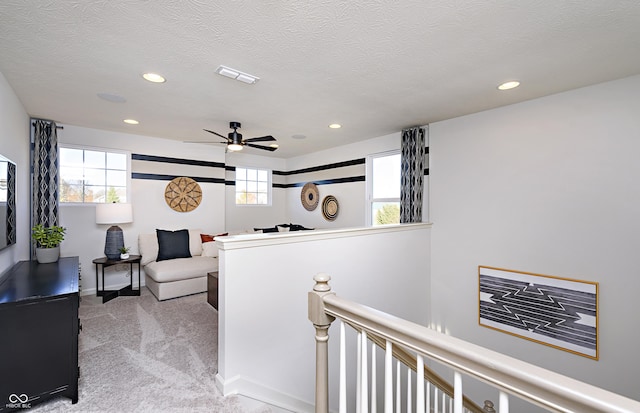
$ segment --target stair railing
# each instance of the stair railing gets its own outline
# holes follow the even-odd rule
[[[415,371],[424,371],[424,358],[434,360],[454,370],[452,409],[454,413],[473,411],[478,408],[475,404],[463,405],[462,374],[472,377],[499,389],[498,413],[508,413],[509,396],[515,396],[553,412],[610,413],[640,413],[640,402],[622,396],[456,338],[360,304],[338,297],[329,286],[330,277],[324,273],[314,276],[315,284],[313,291],[308,293],[309,318],[316,330],[316,413],[329,413],[328,330],[335,318],[358,330],[358,361],[356,407],[356,413],[368,412],[367,340],[372,338],[376,341],[385,341],[384,413],[393,412],[393,377],[391,361],[395,347],[397,360],[410,364],[415,360]],[[346,413],[346,383],[344,334],[340,339],[340,361],[339,412]],[[424,374],[416,374],[415,413],[421,413],[430,410],[425,399]],[[400,357],[399,349],[410,357]]]

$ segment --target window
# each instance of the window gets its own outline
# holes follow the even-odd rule
[[[400,222],[401,167],[401,156],[398,150],[369,156],[367,160],[367,181],[368,203],[367,220],[370,225],[396,224]]]
[[[100,151],[100,150],[60,147],[59,151],[60,157],[60,203],[93,203],[116,202],[127,202],[128,172],[128,155],[125,153]]]
[[[245,168],[236,167],[235,174],[236,205],[270,205],[271,201],[271,171],[263,169]]]

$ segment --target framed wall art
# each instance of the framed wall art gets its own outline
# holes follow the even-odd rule
[[[479,325],[576,354],[598,360],[598,283],[483,266],[479,266]]]

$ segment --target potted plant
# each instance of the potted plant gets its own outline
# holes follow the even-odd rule
[[[120,259],[124,260],[129,258],[129,254],[130,248],[128,247],[124,246],[119,248],[120,255]]]
[[[59,245],[64,239],[66,228],[59,226],[55,226],[45,227],[41,224],[37,224],[32,229],[32,238],[36,243],[36,257],[39,263],[49,263],[56,262],[60,256]]]

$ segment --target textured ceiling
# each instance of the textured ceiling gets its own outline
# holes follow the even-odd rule
[[[399,131],[403,128],[428,123],[640,73],[640,1],[540,0],[536,1],[458,0],[279,1],[135,0],[1,0],[0,5],[0,68],[30,115],[81,126],[188,141],[210,140],[213,136],[201,130],[205,128],[227,134],[229,121],[241,121],[245,138],[270,134],[278,138],[280,149],[269,156],[285,158]],[[261,77],[255,85],[243,84],[213,73],[222,64]],[[141,79],[142,72],[157,72],[168,78],[165,84],[152,84]],[[507,92],[499,92],[495,85],[510,79],[519,79],[523,86]],[[125,103],[113,103],[96,97],[99,92],[126,97]],[[131,127],[121,121],[126,118],[137,118],[141,124]],[[330,131],[327,125],[336,121],[344,128]],[[263,151],[248,149],[253,154],[269,155]],[[293,135],[305,135],[307,139],[292,139]]]

